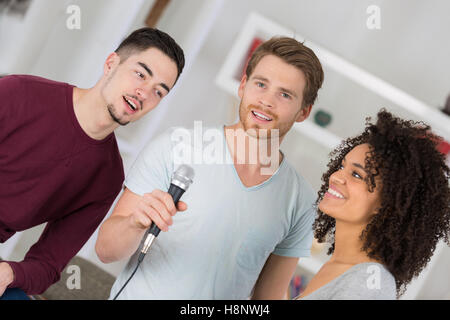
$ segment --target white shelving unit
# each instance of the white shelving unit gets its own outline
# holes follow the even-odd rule
[[[253,12],[249,16],[240,33],[230,49],[229,53],[216,78],[216,84],[233,96],[238,97],[239,77],[242,73],[252,42],[255,38],[266,40],[274,36],[290,36],[301,42],[307,40],[308,47],[312,49],[318,57],[323,65],[376,94],[390,101],[431,125],[435,133],[450,141],[450,119],[439,111],[425,104],[414,97],[331,52],[300,35],[294,30],[290,30],[268,19],[257,13]],[[294,129],[298,132],[330,150],[334,149],[343,139],[337,135],[317,125],[309,119],[303,122],[294,124]],[[436,260],[440,251],[439,247],[435,252],[435,256],[417,280],[413,280],[403,299],[413,299],[417,296]],[[327,259],[322,255],[313,255],[309,258],[300,258],[299,267],[313,274],[317,273]]]

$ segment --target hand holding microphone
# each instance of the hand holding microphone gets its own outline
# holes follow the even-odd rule
[[[145,235],[145,241],[139,256],[137,266],[129,278],[116,295],[113,300],[117,298],[127,284],[132,278],[153,242],[161,230],[168,231],[168,226],[172,224],[172,217],[177,211],[176,206],[180,212],[187,209],[187,205],[183,202],[178,201],[193,181],[194,175],[194,170],[190,167],[186,165],[181,165],[173,174],[171,183],[167,193],[160,190],[155,190],[151,193],[143,196],[138,204],[137,208],[130,217],[137,226],[145,228],[150,226]]]
[[[172,217],[179,211],[185,211],[188,205],[180,200],[175,206],[173,199],[169,193],[158,189],[157,189],[149,193],[144,194],[139,201],[134,212],[129,217],[133,226],[142,229],[147,229],[154,223],[163,231],[168,231],[168,227],[172,224],[173,220]]]
[[[166,219],[165,222],[170,222],[170,225],[172,220],[169,212],[171,212],[176,213],[174,204],[176,205],[181,197],[188,188],[193,181],[194,174],[194,170],[190,167],[186,165],[181,165],[175,172],[172,177],[171,184],[169,188],[168,193],[173,200],[173,204],[170,200],[167,195],[163,195],[164,201],[167,204],[169,204],[169,211],[168,213],[161,204],[158,208],[163,215]],[[146,233],[146,239],[140,255],[139,260],[142,260],[153,242],[153,241],[158,235],[161,230],[157,223],[155,221],[150,228]],[[160,226],[167,230],[168,227],[159,219]]]

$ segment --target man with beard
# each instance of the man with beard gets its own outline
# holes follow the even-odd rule
[[[311,187],[287,161],[278,146],[294,123],[304,121],[309,115],[323,81],[323,72],[320,62],[312,50],[292,38],[280,37],[266,41],[253,53],[239,87],[240,105],[238,122],[232,125],[208,129],[208,137],[216,137],[214,152],[219,154],[224,150],[225,162],[195,161],[191,163],[195,173],[195,180],[176,207],[167,190],[179,156],[177,151],[183,150],[193,154],[199,151],[194,139],[179,139],[187,129],[171,129],[157,138],[141,152],[125,181],[126,188],[111,216],[100,227],[96,247],[97,256],[105,263],[131,258],[113,286],[110,298],[133,299],[283,299],[300,257],[309,257],[313,235],[312,226],[315,215],[313,207],[315,197]],[[138,249],[146,230],[153,222],[163,231],[128,284],[120,291],[134,270],[140,253]],[[186,136],[196,136],[195,129]],[[175,215],[177,210],[186,212]]]
[[[33,245],[21,262],[6,261],[0,262],[0,296],[5,299],[16,296],[26,298],[26,294],[36,294],[44,292],[50,285],[59,280],[61,272],[72,257],[79,251],[101,222],[121,189],[124,177],[122,161],[114,134],[114,129],[141,118],[158,105],[175,84],[184,66],[184,55],[182,50],[170,36],[156,29],[142,28],[129,35],[105,61],[102,77],[93,88],[84,89],[34,76],[18,75],[4,77],[0,81],[0,241],[4,242],[16,232],[47,222],[46,227],[37,243]]]

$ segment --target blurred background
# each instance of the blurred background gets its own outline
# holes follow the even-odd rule
[[[424,121],[446,140],[450,141],[449,95],[450,91],[450,21],[448,17],[450,2],[443,0],[417,1],[403,0],[392,1],[372,0],[245,0],[95,0],[64,1],[40,0],[0,0],[0,74],[30,74],[70,83],[82,88],[91,87],[99,80],[105,59],[132,30],[145,26],[156,27],[170,34],[183,47],[186,58],[186,66],[176,86],[160,105],[142,120],[117,129],[116,134],[126,173],[145,144],[156,135],[171,126],[193,127],[195,121],[202,121],[203,126],[230,124],[236,121],[238,114],[237,86],[245,61],[254,43],[278,34],[293,36],[315,51],[324,66],[325,80],[309,120],[295,126],[280,146],[296,169],[318,190],[328,161],[328,153],[343,139],[357,134],[363,129],[366,117],[375,116],[381,106],[404,118]],[[450,299],[450,248],[440,242],[430,263],[420,276],[412,282],[402,299]],[[311,258],[301,259],[289,296],[295,296],[327,259],[325,246],[314,243]],[[0,246],[0,257],[20,261],[43,229],[42,225],[18,234]],[[104,265],[97,259],[94,249],[97,232],[77,255],[116,277],[127,261]],[[448,144],[442,144],[441,151],[448,155]]]

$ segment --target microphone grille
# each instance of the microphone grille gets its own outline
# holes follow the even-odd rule
[[[183,164],[177,168],[173,175],[172,182],[173,183],[179,186],[185,190],[193,183],[193,179],[195,175],[194,170],[193,168],[187,165]]]

